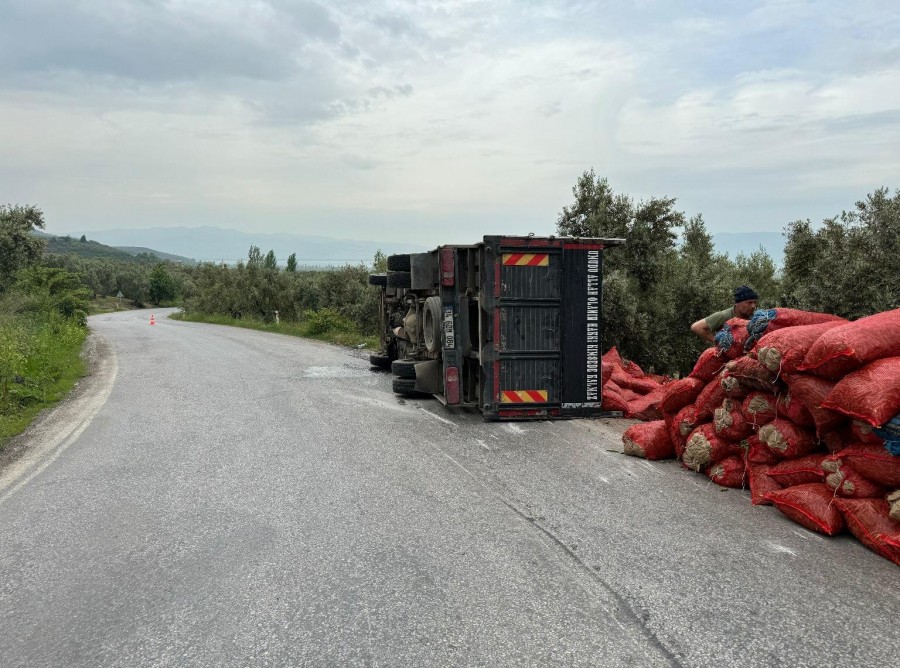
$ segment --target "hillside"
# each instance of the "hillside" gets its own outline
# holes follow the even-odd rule
[[[67,236],[63,237],[40,233],[39,236],[46,241],[45,254],[66,255],[73,255],[89,259],[106,259],[124,262],[155,263],[166,260],[185,264],[197,264],[194,260],[141,247],[133,247],[119,248],[105,245],[93,240],[81,240]]]
[[[198,263],[196,260],[178,255],[155,250],[145,247],[123,246],[116,246],[115,249],[125,252],[137,257],[153,255],[163,261],[167,261],[189,265],[193,265]]]

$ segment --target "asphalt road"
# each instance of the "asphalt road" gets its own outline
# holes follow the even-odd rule
[[[672,462],[650,463],[620,455],[624,420],[485,424],[476,413],[448,411],[434,401],[399,399],[390,390],[390,376],[368,370],[367,353],[267,333],[173,321],[157,310],[157,325],[149,327],[147,311],[91,317],[100,363],[71,399],[14,445],[27,454],[0,474],[0,663],[4,666],[192,665],[427,666],[461,665],[722,666],[889,666],[900,657],[900,570],[850,538],[827,539],[803,530],[769,507],[751,507],[747,493],[722,489]]]

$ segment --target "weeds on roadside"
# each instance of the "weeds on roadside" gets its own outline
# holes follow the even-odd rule
[[[77,320],[52,312],[38,315],[0,315],[0,447],[12,436],[22,431],[41,410],[62,398],[85,372],[80,353],[87,331]]]
[[[174,314],[173,318],[187,321],[234,326],[313,339],[350,347],[362,347],[376,350],[379,344],[377,336],[361,334],[352,321],[330,307],[317,310],[306,310],[300,322],[282,320],[279,324],[246,317],[238,318],[222,315],[210,315],[184,311]]]

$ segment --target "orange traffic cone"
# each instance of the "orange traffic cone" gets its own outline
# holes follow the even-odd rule
[[[156,324],[155,321],[153,313],[152,315],[151,313],[149,325],[154,325]]]

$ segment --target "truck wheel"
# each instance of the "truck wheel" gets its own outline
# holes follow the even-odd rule
[[[426,349],[433,354],[442,348],[442,305],[440,297],[433,296],[427,298],[424,305],[423,314],[423,336]]]
[[[415,389],[415,379],[399,378],[393,378],[392,388],[395,393],[406,396],[415,397],[427,397],[427,394],[420,392]]]
[[[388,271],[386,278],[386,284],[388,287],[401,288],[411,288],[411,275],[409,271]]]
[[[387,369],[391,367],[391,360],[389,356],[380,354],[373,354],[375,353],[369,355],[370,366],[382,369]]]
[[[411,360],[394,360],[390,365],[392,373],[399,378],[408,379],[415,379],[415,366],[416,362]]]
[[[389,271],[399,271],[410,272],[410,254],[397,254],[395,255],[388,256],[387,261],[387,267]]]
[[[387,281],[386,274],[369,274],[368,281],[369,285],[385,287],[387,285]]]

